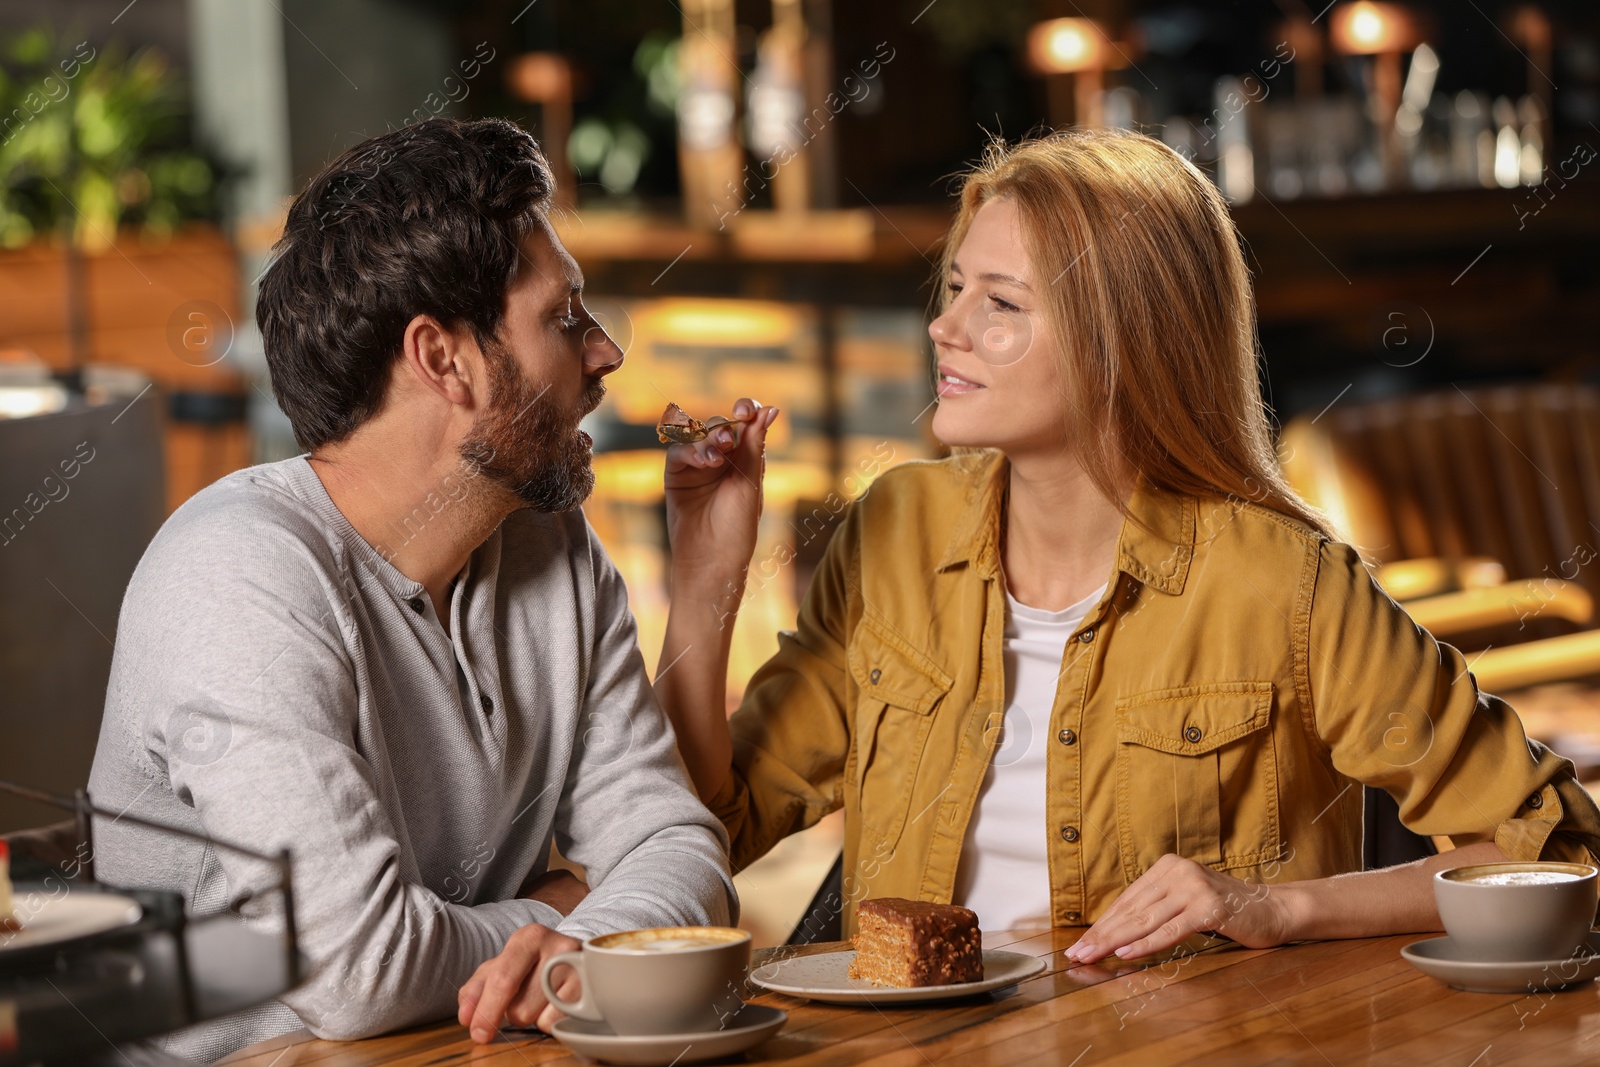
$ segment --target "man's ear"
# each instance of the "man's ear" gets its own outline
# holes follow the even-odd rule
[[[486,398],[482,394],[484,387],[482,354],[466,328],[449,329],[430,315],[417,315],[408,323],[403,338],[403,363],[414,379],[426,389],[453,404],[473,408]]]

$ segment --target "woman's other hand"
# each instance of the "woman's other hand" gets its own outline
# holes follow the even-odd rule
[[[1161,858],[1121,894],[1113,904],[1065,954],[1076,963],[1091,963],[1113,955],[1124,961],[1163,952],[1199,932],[1219,933],[1247,947],[1270,947],[1291,940],[1293,887],[1247,882],[1219,873],[1184,857],[1169,853]]]
[[[743,576],[754,552],[761,508],[765,437],[779,409],[763,407],[754,399],[742,398],[735,403],[732,422],[715,426],[704,440],[688,445],[672,445],[668,450],[664,478],[673,585],[731,594],[742,592]]]

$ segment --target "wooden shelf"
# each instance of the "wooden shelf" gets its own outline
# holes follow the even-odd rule
[[[133,369],[153,382],[160,396],[181,393],[243,395],[249,387],[244,375],[221,358],[227,340],[240,323],[241,281],[236,250],[219,229],[195,225],[156,245],[143,241],[137,232],[120,231],[113,247],[84,252],[87,322],[87,363]],[[51,242],[39,242],[22,249],[0,252],[0,348],[33,354],[54,372],[71,368],[65,249]],[[253,461],[248,427],[241,420],[216,425],[164,419],[169,511],[210,482]],[[187,344],[184,331],[201,321],[217,352]],[[202,321],[189,318],[190,311],[202,314]]]

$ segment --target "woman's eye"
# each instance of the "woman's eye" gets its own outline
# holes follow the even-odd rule
[[[990,299],[999,309],[1011,312],[1021,312],[1018,306],[991,294]]]
[[[963,290],[963,286],[959,283],[952,281],[947,283],[947,288],[952,296],[959,294]]]

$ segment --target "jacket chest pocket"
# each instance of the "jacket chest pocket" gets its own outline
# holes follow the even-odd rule
[[[1116,706],[1117,734],[1116,771],[1119,838],[1125,875],[1131,883],[1165,853],[1175,853],[1217,870],[1255,866],[1279,857],[1277,766],[1270,725],[1273,685],[1266,681],[1240,681],[1182,687],[1142,693],[1120,700]]]
[[[852,727],[852,748],[845,769],[847,786],[859,796],[862,827],[862,850],[885,850],[897,845],[907,819],[935,708],[948,692],[953,680],[936,663],[868,617],[858,626],[848,651],[849,669],[858,689]]]

